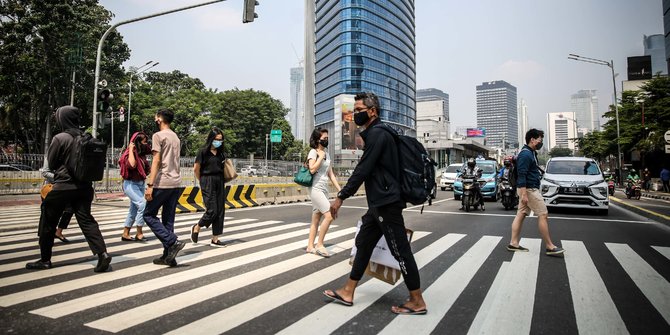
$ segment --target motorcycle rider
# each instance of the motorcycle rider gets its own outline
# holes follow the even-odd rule
[[[502,181],[508,181],[510,180],[509,175],[511,171],[512,165],[512,159],[514,159],[510,156],[508,156],[504,158],[503,162],[503,166],[497,176],[499,185],[500,184],[502,184]],[[513,187],[513,194],[516,194],[516,189],[517,188]],[[498,193],[501,193],[502,189],[498,189]]]
[[[630,192],[632,185],[636,185],[638,183],[639,179],[639,177],[635,169],[630,169],[629,173],[627,177],[626,194],[628,194]]]
[[[479,195],[480,203],[482,210],[484,210],[484,200],[481,191],[480,186],[477,180],[482,177],[483,171],[476,166],[476,162],[474,158],[469,158],[467,161],[466,166],[464,170],[461,174],[462,178],[468,177],[472,177],[474,180],[473,187],[475,192]],[[464,210],[465,206],[465,197],[461,198],[462,205],[460,210]]]

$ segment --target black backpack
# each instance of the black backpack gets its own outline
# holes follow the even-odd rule
[[[107,144],[101,140],[92,137],[91,133],[85,133],[72,129],[64,131],[74,137],[74,141],[69,156],[65,159],[65,164],[69,174],[76,182],[88,182],[99,181],[103,179],[105,168],[107,149]]]
[[[404,200],[414,205],[419,205],[428,201],[429,205],[432,205],[432,201],[435,197],[436,184],[435,179],[435,167],[437,164],[430,156],[422,144],[416,138],[404,135],[400,135],[394,130],[382,124],[380,128],[384,129],[392,134],[398,147],[398,152],[400,168],[400,187],[403,199]]]

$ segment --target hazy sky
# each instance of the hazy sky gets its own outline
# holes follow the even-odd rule
[[[450,114],[453,127],[476,125],[476,98],[475,87],[485,81],[504,80],[517,87],[518,98],[527,101],[530,126],[546,128],[546,113],[570,110],[570,95],[581,89],[597,89],[601,114],[612,101],[612,82],[609,67],[567,60],[567,54],[573,53],[588,57],[614,61],[619,95],[622,81],[626,79],[627,57],[643,55],[642,35],[663,34],[662,0],[478,0],[466,1],[416,0],[417,89],[435,87],[450,94]],[[168,72],[175,69],[201,79],[207,87],[225,90],[233,88],[262,90],[281,100],[289,108],[289,69],[298,65],[303,56],[304,0],[261,0],[257,10],[259,18],[248,24],[241,24],[243,0],[230,0],[224,2],[127,25],[118,28],[131,50],[131,57],[126,66],[137,66],[153,60],[161,63],[154,70]],[[115,13],[115,22],[205,1],[201,0],[100,0],[101,4]]]

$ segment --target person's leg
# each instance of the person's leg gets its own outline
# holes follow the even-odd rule
[[[553,249],[556,247],[551,240],[550,233],[549,235],[548,220],[548,214],[541,214],[543,215],[538,215],[538,229],[541,237],[546,246],[547,249]]]
[[[324,242],[325,236],[333,219],[333,218],[330,212],[329,211],[324,213],[323,214],[323,219],[319,228],[318,236],[318,240],[316,246],[317,249],[324,248]]]
[[[133,182],[132,189],[133,196],[132,200],[135,205],[136,209],[136,214],[134,218],[135,223],[136,227],[136,234],[135,238],[140,240],[145,239],[141,228],[145,225],[144,216],[144,211],[146,207],[146,199],[144,198],[145,188],[145,182]]]
[[[332,297],[334,294],[340,297],[345,301],[352,302],[354,298],[355,289],[358,283],[361,279],[367,267],[374,248],[383,234],[370,209],[361,219],[362,223],[355,240],[355,244],[357,249],[352,266],[352,270],[348,279],[344,286],[334,291],[328,290],[323,293]]]
[[[69,200],[70,195],[68,191],[51,190],[44,201],[43,204],[45,220],[39,238],[41,261],[51,261],[53,243],[54,245],[55,231],[59,220]]]
[[[308,239],[306,250],[307,253],[313,253],[315,248],[314,243],[317,234],[318,226],[321,219],[322,215],[316,208],[312,208],[312,213]]]
[[[130,201],[128,213],[124,222],[124,226],[122,236],[122,240],[131,240],[130,230],[138,214],[138,209],[136,204],[137,197],[136,190],[132,188],[132,181],[124,180],[123,185],[124,194],[128,197]],[[142,197],[144,196],[142,193]]]
[[[200,181],[200,188],[202,195],[204,205],[206,210],[200,219],[192,228],[193,233],[199,233],[202,227],[208,228],[214,222],[216,218],[217,198],[216,199],[215,185],[213,185],[213,180],[212,176],[201,176]]]
[[[164,248],[167,249],[175,240],[173,237],[174,234],[168,231],[161,220],[167,220],[164,216],[160,219],[158,219],[157,215],[160,208],[165,206],[166,202],[168,201],[171,194],[171,189],[154,189],[152,195],[152,201],[147,201],[143,218],[156,237],[160,240]]]
[[[548,224],[548,211],[543,198],[539,190],[533,188],[532,192],[529,192],[529,207],[535,212],[538,217],[538,226],[539,232],[546,247],[546,253],[551,256],[560,254],[564,252],[563,249],[554,245],[550,237],[549,229]]]
[[[225,211],[224,195],[225,191],[224,186],[223,177],[222,175],[214,178],[213,182],[216,186],[214,189],[215,206],[216,215],[212,223],[212,243],[219,245],[218,244],[219,237],[223,232],[223,227],[224,223]]]
[[[106,252],[106,245],[105,243],[97,222],[91,214],[91,206],[93,199],[93,188],[89,188],[85,189],[80,189],[73,191],[72,200],[72,208],[79,224],[80,228],[86,239],[92,252],[97,255]]]
[[[520,234],[525,217],[530,213],[530,209],[527,203],[525,204],[521,201],[521,197],[517,189],[518,204],[518,208],[517,213],[512,223],[511,230],[511,237],[509,245],[507,250],[514,251],[518,250],[523,251],[528,251],[525,248],[517,249],[521,246],[519,245],[520,239]]]

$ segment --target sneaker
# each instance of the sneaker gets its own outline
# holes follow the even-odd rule
[[[160,257],[158,258],[153,259],[153,264],[160,265],[167,265],[171,267],[175,267],[178,265],[175,259],[174,261],[174,258],[170,264],[166,263],[164,258],[162,257]]]
[[[551,256],[557,256],[562,254],[566,251],[562,248],[558,247],[554,247],[553,249],[546,249],[546,255]]]
[[[508,251],[517,252],[527,252],[530,250],[526,248],[519,245],[519,246],[508,245],[507,248]]]
[[[165,263],[168,264],[172,263],[178,255],[179,251],[183,249],[185,245],[185,243],[178,240],[177,240],[168,248],[166,257],[165,258]]]
[[[219,240],[215,241],[217,242],[211,241],[210,242],[210,246],[217,247],[226,247],[227,245]]]
[[[41,270],[48,269],[52,268],[52,264],[50,261],[46,261],[38,260],[39,261],[28,263],[26,265],[26,269],[33,270]]]

